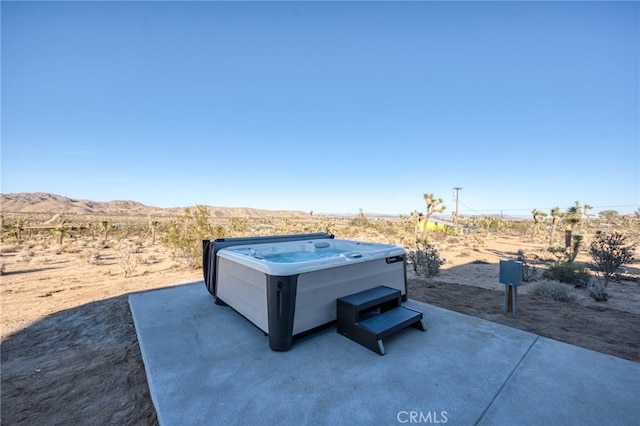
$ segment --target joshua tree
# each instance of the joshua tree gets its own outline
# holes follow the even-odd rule
[[[24,228],[28,223],[27,219],[22,217],[15,219],[12,224],[12,227],[17,239],[20,240],[22,239],[22,233],[24,229]]]
[[[577,256],[583,241],[583,235],[574,235],[572,238],[572,242],[571,251],[569,255],[569,262],[573,262]]]
[[[605,222],[610,223],[614,221],[619,215],[618,211],[614,210],[604,210],[599,212],[599,215],[601,219]]]
[[[69,221],[67,219],[60,215],[58,218],[57,222],[56,227],[52,229],[52,231],[56,237],[59,245],[62,245],[66,229],[66,225]]]
[[[590,205],[586,204],[582,207],[581,216],[580,227],[579,231],[581,235],[583,232],[583,226],[584,222],[581,218],[586,218],[587,222],[592,215],[588,213],[588,211],[593,209],[594,208]],[[579,207],[579,203],[577,201],[576,203],[576,207]]]
[[[108,232],[111,227],[111,226],[108,220],[104,220],[100,222],[100,229],[104,234],[104,243],[106,243],[108,235]]]
[[[156,232],[160,225],[160,222],[156,220],[153,216],[149,216],[149,233],[151,234],[152,240],[151,245],[155,245]]]
[[[551,209],[551,219],[552,217],[551,228],[550,233],[549,246],[553,246],[554,240],[554,236],[557,225],[559,221],[562,216],[562,214],[559,207],[557,206]]]
[[[583,220],[583,216],[587,215],[586,211],[593,208],[588,205],[581,207],[580,203],[576,200],[575,206],[568,208],[564,216],[564,220],[568,226],[565,237],[565,244],[566,248],[571,248],[571,253],[569,259],[571,263],[576,257],[580,248],[583,238],[582,234]],[[579,235],[573,235],[576,225],[579,225]]]
[[[446,206],[442,204],[444,199],[440,198],[436,199],[432,193],[426,193],[422,195],[426,204],[426,209],[424,219],[423,236],[427,233],[428,226],[428,222],[431,215],[435,213],[442,213],[446,210]]]
[[[537,233],[538,227],[539,227],[539,223],[545,219],[547,215],[547,214],[539,210],[535,209],[532,211],[533,221],[534,221],[532,229],[531,238],[534,238]]]
[[[567,234],[565,238],[565,245],[568,249],[571,245],[572,238],[576,225],[581,224],[582,210],[578,201],[576,201],[576,205],[568,208],[564,216],[564,220],[568,226]]]
[[[410,213],[410,217],[414,225],[414,234],[417,239],[419,232],[419,226],[421,219],[422,221],[423,216],[422,212],[420,212],[416,210],[414,210],[414,211]]]

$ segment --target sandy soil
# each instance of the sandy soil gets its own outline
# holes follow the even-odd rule
[[[0,284],[2,339],[1,369],[2,377],[1,424],[157,424],[128,302],[128,294],[177,284],[201,281],[201,270],[182,270],[162,246],[146,244],[139,245],[134,256],[138,265],[127,279],[123,272],[123,252],[115,243],[110,248],[76,241],[62,249],[43,242],[17,247],[4,246],[1,259],[4,269]],[[516,256],[519,248],[536,258],[543,246],[508,237],[488,237],[484,242],[462,246],[442,244],[438,249],[447,262],[439,275],[430,279],[418,278],[409,270],[409,296],[415,299],[601,352],[640,362],[640,285],[637,279],[610,284],[610,301],[598,303],[585,296],[579,303],[568,304],[526,294],[526,285],[521,288],[515,316],[503,314],[503,287],[498,281],[498,259]],[[639,264],[627,268],[632,279],[640,275]]]

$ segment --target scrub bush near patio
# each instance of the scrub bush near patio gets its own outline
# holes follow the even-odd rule
[[[551,265],[542,275],[543,279],[574,285],[575,287],[582,288],[586,288],[591,280],[591,275],[586,267],[582,267],[572,262],[565,262],[561,263],[556,263]]]
[[[407,254],[408,259],[412,265],[415,273],[420,276],[431,277],[438,274],[441,266],[445,264],[446,261],[440,257],[438,250],[426,240],[419,240],[416,242],[417,250],[411,251]]]
[[[573,286],[558,281],[548,280],[542,280],[529,284],[527,288],[528,293],[543,297],[547,297],[557,301],[563,302],[576,303],[583,297]]]
[[[595,239],[591,242],[590,252],[595,264],[595,269],[601,273],[604,278],[604,287],[606,288],[610,280],[615,279],[618,271],[621,266],[630,262],[633,260],[633,254],[636,248],[636,244],[632,244],[628,242],[628,238],[620,232],[605,233],[597,231]]]
[[[606,287],[596,284],[590,284],[587,289],[591,298],[598,302],[604,302],[608,300],[609,296],[608,292]]]

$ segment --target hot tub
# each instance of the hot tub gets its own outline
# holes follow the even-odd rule
[[[216,299],[216,303],[228,305],[269,335],[270,349],[281,351],[290,349],[294,338],[336,321],[336,300],[341,297],[382,285],[398,289],[406,299],[406,253],[404,249],[393,245],[334,239],[326,233],[282,236],[215,240],[212,247],[205,244],[205,281],[209,281],[206,286]]]

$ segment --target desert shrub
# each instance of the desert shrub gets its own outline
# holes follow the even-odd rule
[[[370,226],[371,223],[369,219],[364,214],[362,209],[359,209],[359,211],[358,215],[349,221],[349,225],[352,226],[365,227]]]
[[[205,206],[196,206],[195,211],[189,208],[185,208],[184,215],[178,220],[173,220],[167,229],[163,239],[164,244],[170,249],[175,259],[180,261],[185,267],[194,269],[202,266],[202,240],[210,240],[223,237],[225,234],[225,229],[221,226],[213,226],[210,222],[209,212]]]
[[[121,244],[118,248],[117,263],[123,272],[125,278],[129,278],[136,269],[138,265],[138,248],[130,244]]]
[[[523,249],[518,250],[518,255],[517,260],[522,262],[522,268],[521,277],[523,282],[527,282],[536,281],[538,274],[538,270],[529,263],[527,256]]]
[[[93,245],[94,248],[99,250],[100,249],[107,249],[111,247],[111,244],[108,242],[104,241],[100,240],[102,241],[96,241]]]
[[[565,262],[569,260],[570,255],[566,247],[557,246],[555,247],[550,247],[546,250],[553,255],[558,263]]]
[[[468,224],[472,227],[476,228],[480,231],[487,233],[494,232],[498,232],[506,226],[507,222],[489,215],[483,215],[475,218],[475,216],[469,219]]]
[[[517,236],[524,236],[529,234],[529,229],[530,225],[529,222],[523,221],[516,221],[508,220],[503,222],[503,226],[505,230],[509,232],[509,234]]]
[[[521,277],[523,282],[530,282],[535,281],[538,277],[538,271],[535,267],[530,264],[526,258],[521,258],[522,264]]]
[[[280,223],[276,226],[275,230],[277,234],[284,234],[291,233],[291,229],[293,228],[293,221],[289,218],[285,217],[280,219]]]
[[[443,243],[452,235],[454,231],[453,227],[448,227],[444,228],[437,228],[429,231],[429,236],[430,240],[438,242]]]
[[[591,298],[598,302],[603,302],[608,300],[608,292],[606,287],[596,284],[590,284],[587,289]]]
[[[438,250],[432,245],[425,240],[419,240],[416,244],[418,248],[416,251],[409,251],[408,258],[412,265],[415,273],[420,276],[430,277],[438,274],[441,266],[445,263],[445,260],[440,258]]]
[[[93,250],[86,258],[87,263],[91,265],[99,265],[101,262],[100,258],[100,254],[98,250]]]
[[[66,253],[73,254],[80,252],[80,247],[72,243],[67,243],[62,247],[62,251]]]
[[[380,234],[385,236],[389,239],[403,234],[405,232],[403,228],[401,223],[395,223],[391,221],[383,219],[377,219],[370,222],[371,226]]]
[[[569,262],[563,262],[561,263],[556,263],[552,265],[542,274],[542,278],[547,280],[558,281],[563,283],[570,284],[580,288],[586,288],[590,281],[591,277],[587,268],[581,267],[579,265]]]
[[[78,239],[76,243],[78,248],[86,248],[89,244],[87,240],[85,239]]]
[[[245,234],[249,230],[250,226],[249,220],[247,218],[237,217],[232,217],[229,222],[228,227],[229,233],[235,236],[239,236]]]
[[[571,243],[570,247],[549,247],[547,250],[555,256],[558,262],[573,262],[577,256],[582,246],[584,239],[583,235],[573,235],[571,238]]]
[[[595,237],[590,246],[590,252],[595,264],[595,269],[599,271],[604,277],[604,287],[607,287],[610,280],[616,278],[617,272],[622,265],[632,261],[636,245],[628,243],[626,236],[619,232],[607,233],[598,232]]]
[[[416,234],[415,229],[416,225],[415,220],[412,216],[406,216],[400,215],[399,219],[398,221],[394,221],[394,225],[397,229],[397,233],[402,236],[411,236],[415,237]]]
[[[550,280],[541,280],[534,283],[528,284],[526,288],[528,293],[531,294],[543,297],[551,298],[554,300],[564,302],[574,303],[579,301],[581,297],[580,293],[572,286],[558,281]]]
[[[335,221],[328,217],[324,216],[317,222],[313,223],[308,232],[325,232],[329,234],[334,234],[336,226]]]
[[[34,252],[31,250],[26,250],[22,252],[17,261],[29,263],[35,256],[35,252]]]
[[[147,265],[152,265],[160,262],[155,254],[150,254],[144,259],[142,261],[143,264],[149,266]]]
[[[461,237],[456,235],[452,236],[448,236],[446,240],[446,243],[453,245],[459,245],[463,243],[464,241],[465,240]]]
[[[477,248],[486,246],[487,242],[487,240],[486,236],[480,233],[474,233],[469,235],[472,237],[470,242],[466,244],[472,247]]]

